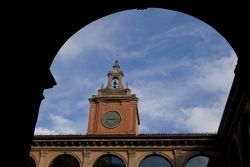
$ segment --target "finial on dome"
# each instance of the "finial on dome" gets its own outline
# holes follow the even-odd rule
[[[120,67],[118,61],[118,59],[119,55],[116,55],[116,58],[115,63],[113,67]]]

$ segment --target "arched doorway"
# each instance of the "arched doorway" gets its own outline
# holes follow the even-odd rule
[[[213,158],[209,157],[205,155],[197,155],[193,157],[188,160],[185,166],[186,167],[196,167],[194,166],[203,167],[219,167],[218,162]]]
[[[164,157],[160,155],[149,155],[147,156],[140,162],[139,167],[170,167],[172,166],[168,159],[167,159]]]
[[[50,163],[49,167],[80,167],[80,165],[77,159],[71,155],[65,154],[63,154],[58,156]]]
[[[93,167],[126,167],[126,166],[122,159],[115,155],[109,154],[108,155],[104,155],[97,159],[94,164]]]

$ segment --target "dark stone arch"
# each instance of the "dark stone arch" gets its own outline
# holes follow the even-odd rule
[[[49,167],[80,167],[80,165],[78,161],[74,156],[67,154],[64,154],[60,155],[54,158],[50,164]]]
[[[240,167],[242,166],[241,163],[240,157],[239,150],[237,143],[234,141],[232,141],[230,145],[229,153],[228,162],[228,166],[231,167],[239,166]]]
[[[152,167],[150,166],[157,167],[172,167],[171,161],[162,155],[156,154],[151,154],[146,156],[140,161],[140,162],[138,167]]]
[[[56,84],[49,70],[51,64],[56,54],[65,41],[78,30],[89,23],[103,16],[124,10],[131,9],[143,9],[153,7],[171,9],[189,14],[202,20],[214,28],[224,36],[229,42],[239,58],[238,64],[235,72],[240,80],[244,91],[250,93],[249,73],[250,69],[248,56],[250,53],[249,47],[247,42],[249,37],[249,27],[247,22],[250,10],[246,9],[248,6],[236,1],[219,3],[219,1],[213,2],[209,1],[181,0],[177,1],[169,0],[135,0],[131,1],[127,0],[122,1],[108,0],[95,2],[87,1],[83,6],[68,2],[66,6],[57,8],[50,4],[43,3],[38,5],[32,4],[27,5],[23,3],[18,4],[18,8],[12,6],[4,5],[8,12],[3,16],[2,23],[2,27],[4,46],[2,52],[5,53],[3,60],[7,66],[7,70],[3,70],[4,74],[2,80],[6,90],[5,103],[8,109],[4,110],[2,122],[5,125],[2,132],[6,137],[3,142],[6,146],[3,151],[6,155],[3,157],[20,166],[25,166],[26,161],[29,157],[29,153],[39,109],[40,104],[43,97],[43,90],[51,87]],[[22,140],[16,140],[16,135],[23,136]],[[21,24],[17,24],[21,20]],[[11,158],[7,155],[12,155]],[[13,133],[14,131],[19,133]],[[16,150],[15,152],[10,150]]]
[[[250,113],[247,113],[247,112],[241,117],[243,117],[241,124],[241,143],[240,141],[241,146],[242,158],[245,162],[246,164],[246,166],[250,166],[250,159],[248,158],[250,154],[250,141],[249,143],[250,139]]]
[[[126,167],[125,162],[119,157],[115,155],[111,154],[107,154],[103,155],[96,160],[93,165],[93,167]]]
[[[27,163],[27,167],[37,167],[35,159],[31,156],[30,155]]]

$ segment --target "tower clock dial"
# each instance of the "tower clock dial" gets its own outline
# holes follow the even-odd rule
[[[111,129],[118,127],[122,119],[121,120],[121,116],[119,112],[115,111],[109,111],[105,113],[104,113],[102,117],[102,123],[104,127]]]

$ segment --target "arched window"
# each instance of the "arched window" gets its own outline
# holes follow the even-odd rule
[[[80,167],[78,160],[74,157],[70,155],[66,154],[62,154],[64,155],[60,155],[55,158],[51,163],[49,166],[50,167]]]
[[[124,167],[126,166],[121,158],[118,157],[114,155],[104,155],[102,156],[94,163],[93,167]]]
[[[30,156],[29,155],[29,159],[28,162],[27,167],[36,167],[36,164],[34,159]]]
[[[140,162],[139,167],[171,167],[171,165],[169,161],[165,158],[163,156],[157,155],[150,155],[146,157]]]
[[[217,167],[218,165],[216,161],[214,159],[207,156],[196,156],[192,158],[188,160],[188,161],[185,167],[197,167],[195,166],[200,167]]]

